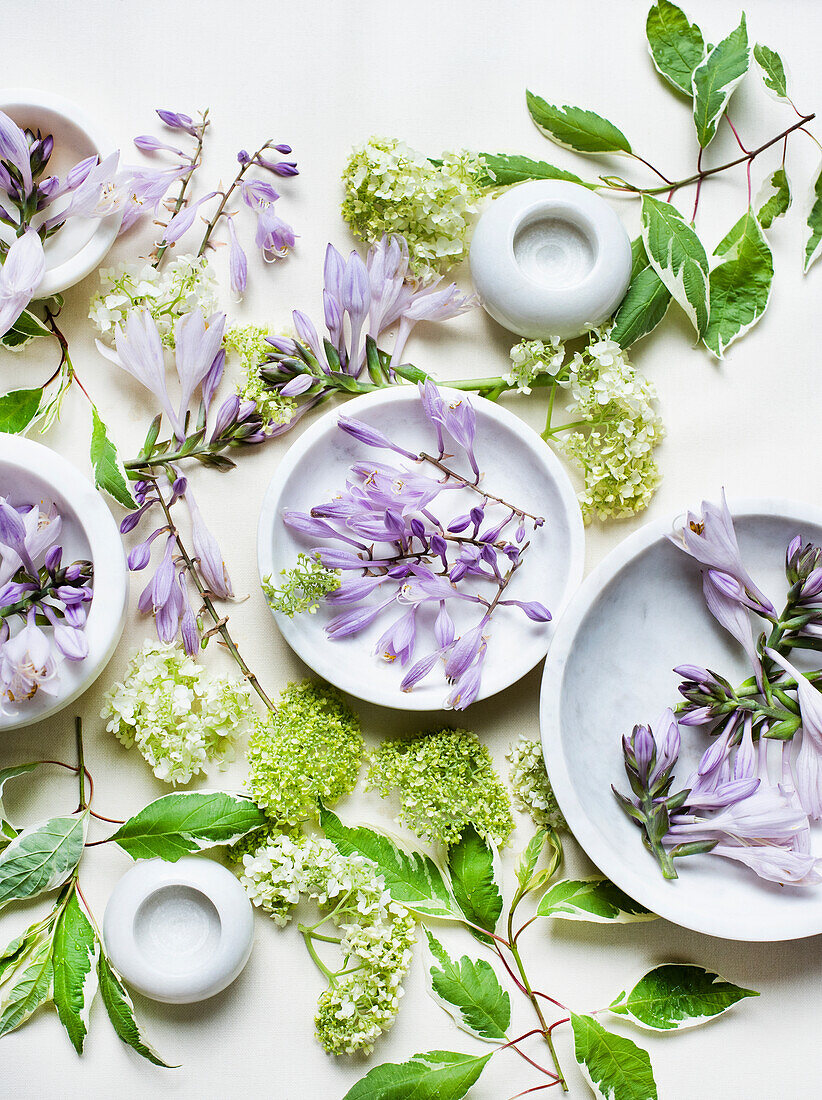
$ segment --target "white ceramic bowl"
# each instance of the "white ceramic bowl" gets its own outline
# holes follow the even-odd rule
[[[713,855],[699,855],[677,860],[678,880],[665,880],[652,855],[643,847],[640,830],[623,813],[610,789],[628,790],[620,739],[638,723],[654,723],[665,708],[677,706],[679,678],[671,670],[683,662],[713,669],[737,684],[751,674],[740,647],[714,620],[704,605],[699,565],[665,539],[672,528],[671,518],[646,525],[617,546],[582,583],[558,627],[545,667],[539,716],[546,765],[556,796],[574,835],[598,868],[630,896],[655,913],[685,927],[714,936],[743,941],[785,940],[822,933],[822,886],[784,887],[759,879],[749,868]],[[822,509],[810,505],[766,499],[730,503],[743,558],[753,577],[779,608],[787,588],[784,572],[785,547],[794,534],[822,546]],[[679,790],[710,742],[701,730],[682,727],[682,747],[673,790]],[[811,824],[811,850],[822,856],[822,823]],[[778,778],[777,744],[771,745],[771,778]]]
[[[129,985],[148,998],[167,1003],[190,1003],[207,999],[222,991],[238,976],[248,961],[253,945],[253,916],[251,903],[236,877],[223,866],[205,857],[187,857],[171,863],[158,859],[137,862],[119,881],[108,902],[104,918],[104,941],[112,963]]]
[[[562,464],[536,433],[504,407],[470,394],[477,416],[476,455],[488,490],[547,520],[532,536],[526,559],[510,589],[511,597],[543,601],[556,619],[581,579],[584,557],[584,530],[576,496]],[[423,414],[416,386],[397,386],[362,395],[315,422],[286,453],[264,497],[258,528],[258,565],[261,578],[272,576],[276,581],[281,571],[294,565],[297,555],[324,541],[301,536],[286,527],[281,518],[284,509],[307,512],[318,503],[329,500],[343,486],[351,462],[369,457],[390,464],[397,455],[365,447],[336,426],[340,412],[375,426],[401,445],[418,451],[425,439],[436,447],[433,429]],[[406,670],[373,656],[373,648],[391,620],[381,617],[356,636],[332,641],[325,633],[326,623],[339,611],[322,605],[314,614],[303,613],[290,618],[278,612],[273,617],[286,640],[307,665],[325,679],[358,698],[402,710],[441,710],[449,690],[440,667],[408,693],[399,689]],[[545,657],[556,623],[533,623],[517,608],[500,606],[492,619],[479,699],[486,698],[513,684]],[[423,607],[418,616],[417,657],[427,653],[436,607]],[[467,509],[464,494],[454,492],[453,502],[444,496],[438,510],[445,522]],[[451,608],[458,634],[476,621],[475,604]],[[468,395],[441,386],[439,391],[452,402]]]
[[[33,89],[0,89],[0,109],[21,127],[54,135],[55,147],[46,173],[61,176],[78,161],[97,153],[102,160],[116,149],[113,142],[82,109],[60,95]],[[123,215],[120,211],[102,219],[88,218],[73,218],[45,243],[46,272],[35,292],[35,298],[44,298],[67,289],[82,280],[100,265],[117,237]]]
[[[58,544],[63,546],[63,565],[79,559],[90,559],[94,565],[93,591],[85,631],[89,646],[89,655],[81,662],[62,661],[59,670],[59,690],[57,696],[38,691],[32,699],[0,712],[0,730],[9,730],[39,722],[60,710],[84,692],[99,676],[113,654],[123,630],[128,596],[128,572],[117,524],[97,490],[73,465],[47,447],[25,438],[0,433],[0,493],[16,505],[42,501],[54,502],[64,520]]]
[[[604,199],[580,185],[563,181],[531,181],[511,188],[490,202],[475,228],[470,247],[470,268],[476,291],[485,310],[503,326],[524,338],[543,339],[553,335],[567,340],[606,320],[620,303],[629,285],[632,261],[630,241],[618,215]]]

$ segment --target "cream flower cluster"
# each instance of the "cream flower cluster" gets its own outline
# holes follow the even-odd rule
[[[237,392],[242,399],[254,401],[265,422],[279,424],[287,423],[292,417],[296,406],[293,400],[266,386],[259,374],[260,367],[273,350],[266,338],[272,332],[266,327],[250,324],[244,326],[236,325],[230,326],[225,332],[223,345],[228,355],[234,355],[239,359],[240,375],[237,385]]]
[[[464,151],[445,154],[435,163],[399,140],[374,138],[353,151],[343,174],[345,194],[341,212],[357,237],[368,242],[379,241],[384,234],[398,234],[407,240],[413,272],[420,278],[441,272],[461,261],[467,255],[467,237],[471,216],[477,212],[482,190],[476,180],[482,166],[477,155]]]
[[[538,826],[550,826],[556,829],[568,828],[555,797],[546,770],[539,740],[522,735],[511,747],[507,755],[510,765],[509,777],[516,806],[529,815]]]
[[[584,477],[584,489],[580,496],[580,504],[586,521],[631,515],[647,506],[661,478],[652,454],[665,433],[662,421],[654,406],[656,395],[655,387],[630,364],[623,349],[602,330],[593,330],[588,347],[574,355],[560,379],[560,385],[570,391],[572,420],[585,422],[558,444],[563,453],[580,467]]]
[[[136,308],[147,309],[157,325],[164,345],[170,348],[174,346],[174,324],[179,317],[198,308],[207,316],[217,309],[217,282],[212,268],[204,259],[189,255],[179,255],[160,270],[147,263],[121,263],[117,266],[100,270],[100,290],[90,301],[89,318],[105,338],[113,339],[115,325],[124,323],[129,312]]]
[[[179,645],[150,641],[133,655],[123,681],[114,683],[107,693],[101,716],[107,720],[107,727],[128,749],[135,744],[158,778],[173,785],[188,783],[193,776],[205,773],[207,764],[213,761],[224,767],[233,759],[235,743],[248,724],[251,711],[247,689],[240,683],[212,676]]]
[[[556,335],[544,340],[523,340],[512,348],[510,353],[511,369],[505,379],[511,385],[515,385],[520,392],[527,394],[531,392],[531,385],[538,376],[545,375],[555,376],[563,364],[566,352],[564,343]]]
[[[278,925],[285,925],[301,896],[315,900],[342,933],[340,947],[342,965],[319,1000],[315,1023],[319,1040],[328,1053],[370,1052],[377,1037],[394,1022],[403,993],[402,982],[411,962],[416,934],[416,921],[406,909],[391,900],[383,879],[369,860],[357,855],[343,856],[331,842],[319,837],[281,835],[270,840],[253,855],[244,855],[241,882],[253,903],[269,913]]]

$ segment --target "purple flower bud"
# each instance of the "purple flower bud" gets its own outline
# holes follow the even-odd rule
[[[187,602],[181,621],[181,636],[186,653],[192,656],[196,654],[199,648],[200,639],[195,617],[191,608]]]
[[[457,561],[450,570],[449,576],[452,583],[457,584],[465,575],[468,568],[467,564],[463,561]]]
[[[389,449],[415,461],[419,461],[419,455],[412,453],[393,443],[382,432],[359,420],[339,415],[338,420],[338,426],[345,432],[366,445],[381,449]]]
[[[675,674],[679,676],[684,680],[691,681],[700,684],[706,684],[712,681],[711,675],[708,670],[700,666],[686,664],[675,667],[673,670]]]
[[[438,613],[434,628],[435,638],[439,647],[444,650],[453,643],[455,636],[455,629],[453,621],[447,609],[446,601],[440,601],[440,609]]]
[[[247,150],[241,149],[237,154],[237,161],[242,165],[247,164],[251,161],[251,157]]]
[[[130,571],[139,571],[147,567],[149,563],[151,554],[150,545],[147,539],[130,550],[127,559],[128,567]]]
[[[402,691],[409,692],[423,679],[430,673],[436,664],[440,656],[437,651],[422,658],[411,667],[401,682],[400,687]]]
[[[691,710],[679,717],[679,724],[686,726],[698,726],[705,725],[713,719],[714,715],[711,707],[703,706]]]
[[[62,548],[56,545],[49,548],[45,556],[44,563],[46,568],[49,573],[53,573],[60,567],[62,556]]]
[[[460,533],[468,528],[471,523],[471,519],[469,515],[462,515],[451,521],[447,528],[449,532],[456,533]]]
[[[238,395],[232,393],[223,403],[218,410],[215,418],[210,440],[212,442],[223,437],[226,433],[236,422],[240,407],[240,400]]]
[[[82,661],[88,656],[89,650],[88,640],[84,631],[62,623],[57,623],[54,627],[53,634],[55,643],[60,652],[70,661]]]
[[[410,526],[411,533],[417,538],[423,541],[425,541],[426,534],[425,527],[420,519],[416,517],[411,519]]]
[[[632,736],[632,746],[639,779],[643,786],[647,786],[650,776],[650,772],[656,757],[656,747],[654,738],[647,726],[639,725],[634,728]]]
[[[549,610],[542,604],[536,601],[505,600],[501,600],[500,604],[517,606],[524,612],[529,619],[536,622],[548,622],[552,620],[552,616]]]
[[[487,618],[483,618],[478,625],[462,634],[453,645],[446,659],[445,670],[446,678],[453,682],[461,678],[476,658],[483,640],[482,633],[486,625]]]
[[[136,147],[144,151],[150,152],[159,151],[167,151],[179,156],[184,156],[183,151],[150,135],[141,135],[134,138],[134,143]]]
[[[190,116],[179,112],[175,112],[165,109],[156,109],[157,114],[163,122],[171,128],[183,130],[193,136],[197,136],[197,127]]]
[[[287,397],[294,397],[299,396],[307,392],[314,385],[316,380],[310,374],[300,374],[295,376],[283,385],[280,389],[281,395]]]
[[[81,576],[82,568],[79,563],[74,562],[65,569],[65,578],[69,581],[75,581]]]
[[[292,151],[292,147],[287,144],[279,144],[271,146],[271,148],[280,153],[284,155],[289,155]]]
[[[786,562],[789,563],[799,551],[802,545],[802,540],[800,535],[796,535],[790,542],[786,550]]]

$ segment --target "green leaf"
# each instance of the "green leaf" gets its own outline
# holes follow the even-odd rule
[[[50,938],[39,945],[31,956],[17,983],[9,989],[0,1008],[0,1037],[13,1031],[28,1019],[36,1009],[51,999],[52,991],[52,943]]]
[[[371,860],[377,867],[392,898],[416,913],[460,921],[461,914],[440,870],[431,858],[423,853],[401,849],[390,837],[362,826],[351,828],[344,825],[331,810],[321,807],[320,824],[326,836],[343,855],[359,854]]]
[[[813,183],[812,204],[807,218],[806,225],[810,231],[806,241],[804,263],[804,271],[807,272],[819,255],[822,244],[822,163]]]
[[[647,195],[642,198],[642,236],[650,264],[675,301],[682,307],[700,337],[704,334],[708,321],[709,300],[708,287],[708,260],[703,246],[692,227],[686,224],[680,212],[670,204]]]
[[[779,167],[767,177],[757,197],[757,218],[762,228],[766,229],[770,228],[775,219],[784,215],[790,207],[792,199],[789,181],[784,167]]]
[[[115,1031],[119,1038],[151,1063],[166,1068],[175,1068],[164,1062],[143,1037],[136,1019],[133,1004],[123,985],[119,975],[110,964],[104,953],[100,952],[98,963],[98,974],[101,996]]]
[[[2,803],[3,791],[5,784],[11,779],[30,772],[39,766],[40,762],[36,761],[0,769],[0,817],[3,817],[5,813]]]
[[[18,434],[24,431],[34,419],[38,411],[43,392],[42,388],[33,388],[29,389],[19,389],[10,391],[0,397],[0,432],[11,434]]]
[[[596,189],[597,185],[583,180],[575,174],[542,161],[536,161],[524,156],[517,155],[482,153],[480,157],[485,171],[477,180],[480,186],[497,187],[508,186],[529,180],[558,180],[572,182],[590,189]]]
[[[696,24],[691,24],[683,11],[669,0],[659,0],[651,8],[646,19],[646,32],[650,53],[656,69],[673,87],[691,97],[693,73],[704,60],[706,51],[701,31]]]
[[[696,1026],[723,1013],[743,998],[758,996],[757,992],[729,983],[716,974],[702,967],[688,964],[663,964],[645,974],[629,993],[621,993],[608,1008],[616,1014],[629,1017],[640,1026],[657,1031],[679,1030]]]
[[[23,830],[0,854],[0,907],[12,901],[30,898],[59,887],[68,879],[82,857],[87,821],[87,811],[80,814],[53,818]]]
[[[750,63],[750,50],[747,34],[745,14],[743,13],[738,27],[710,51],[707,57],[695,70],[693,76],[694,118],[699,144],[703,149],[710,143],[715,135],[719,121],[726,109],[734,90],[748,70]]]
[[[599,923],[627,923],[657,919],[655,915],[625,894],[609,880],[601,876],[593,876],[583,879],[568,879],[556,883],[544,894],[537,909],[537,915],[572,920]]]
[[[593,1092],[607,1100],[657,1100],[657,1092],[648,1053],[628,1038],[609,1032],[592,1017],[571,1013],[571,1021],[575,1042],[575,1057]]]
[[[426,929],[428,944],[436,961],[429,969],[432,996],[453,1018],[460,1028],[484,1041],[504,1041],[510,1023],[511,1011],[509,995],[500,985],[493,967],[486,960],[472,960],[466,956],[454,963],[437,939]]]
[[[114,445],[108,437],[107,430],[95,406],[92,405],[92,431],[90,447],[90,457],[94,472],[96,486],[109,494],[124,507],[134,509],[137,505],[130,491],[127,475]]]
[[[34,338],[50,335],[52,331],[29,310],[24,309],[12,326],[0,339],[0,344],[10,349],[19,350]]]
[[[562,147],[589,154],[622,153],[630,154],[632,150],[627,138],[616,126],[593,112],[572,106],[554,106],[529,91],[526,93],[528,110],[539,129],[550,139]]]
[[[399,1064],[386,1063],[371,1070],[347,1092],[343,1100],[460,1100],[479,1077],[491,1054],[480,1056],[443,1051],[414,1054],[408,1061]]]
[[[40,931],[40,924],[36,924],[10,941],[0,954],[0,981],[4,980],[5,975],[15,968],[22,958],[34,944]]]
[[[448,866],[453,894],[460,908],[468,921],[490,932],[495,931],[503,906],[502,895],[496,880],[497,860],[495,848],[477,833],[473,826],[469,825],[464,831],[459,842],[450,848]],[[486,937],[471,929],[475,937],[489,943],[491,937]]]
[[[544,847],[547,834],[546,829],[539,829],[529,841],[518,862],[515,873],[518,881],[523,891],[527,888],[532,879]]]
[[[646,265],[633,273],[628,289],[614,317],[614,325],[608,335],[625,349],[655,329],[667,313],[671,300],[670,292],[648,262],[643,248]]]
[[[725,350],[731,343],[745,334],[762,316],[768,306],[773,276],[773,259],[771,251],[753,211],[749,209],[732,228],[713,253],[723,258],[723,262],[712,270],[709,277],[710,297],[710,318],[704,337],[705,344],[718,358],[722,358]]]
[[[99,945],[91,924],[79,906],[76,893],[72,893],[57,922],[53,942],[53,996],[58,1015],[78,1053],[82,1053],[87,1032],[90,1009],[97,987],[97,965]]]
[[[250,798],[236,793],[220,791],[189,791],[165,795],[152,802],[123,824],[111,838],[134,859],[157,857],[173,862],[185,855],[214,846],[231,844],[255,829],[267,824],[268,819]]]
[[[765,87],[780,101],[789,102],[787,84],[787,78],[783,62],[779,54],[766,46],[758,43],[754,46],[753,53],[754,57],[759,67]]]

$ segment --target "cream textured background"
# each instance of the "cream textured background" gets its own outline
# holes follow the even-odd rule
[[[234,152],[270,135],[293,144],[303,175],[283,184],[282,212],[301,235],[294,257],[270,270],[252,260],[251,289],[237,317],[283,324],[294,306],[321,317],[321,262],[327,239],[346,249],[351,241],[338,213],[340,171],[351,144],[375,133],[396,134],[430,153],[461,145],[523,152],[582,170],[574,155],[551,149],[532,127],[522,100],[526,84],[548,98],[600,110],[622,127],[637,149],[677,175],[690,171],[694,146],[688,107],[658,80],[645,53],[644,20],[649,0],[514,0],[505,6],[485,0],[283,3],[160,2],[4,0],[2,82],[60,90],[98,116],[124,149],[135,134],[150,131],[152,107],[211,108],[213,121],[203,187],[211,173],[233,174]],[[77,1060],[54,1014],[43,1014],[1,1044],[0,1095],[18,1098],[201,1097],[339,1100],[370,1063],[327,1058],[313,1040],[312,1014],[321,985],[294,928],[282,931],[258,918],[255,953],[242,977],[224,994],[200,1006],[158,1006],[137,997],[139,1015],[160,1051],[184,1067],[171,1073],[151,1067],[119,1043],[96,1003],[85,1057]],[[691,346],[687,326],[676,311],[635,356],[659,387],[668,434],[659,456],[665,479],[647,517],[670,515],[725,486],[731,495],[785,495],[818,502],[822,456],[819,365],[821,268],[801,279],[801,219],[796,208],[772,234],[777,272],[771,308],[761,325],[719,365]],[[560,922],[533,926],[525,947],[540,985],[581,1010],[604,1004],[656,962],[688,959],[763,993],[705,1029],[672,1037],[636,1036],[651,1051],[661,1098],[801,1099],[819,1094],[819,981],[822,939],[756,947],[705,938],[663,922],[605,928]],[[195,470],[194,482],[203,510],[221,538],[237,591],[251,596],[231,614],[236,637],[271,691],[305,672],[278,636],[257,587],[254,545],[257,510],[266,485],[288,444],[287,439],[245,456],[231,475]],[[96,719],[103,689],[151,627],[133,614],[109,671],[81,702],[98,811],[124,817],[163,791],[135,754],[126,754]],[[76,364],[126,454],[139,446],[150,411],[144,394],[97,355],[83,312],[96,283],[94,275],[69,293],[65,318]],[[822,9],[810,0],[782,3],[748,0],[750,35],[778,49],[790,64],[797,103],[821,106],[818,56]],[[445,377],[504,370],[509,339],[479,312],[413,337],[413,359]],[[371,1065],[429,1049],[480,1049],[428,1001],[417,958],[397,1024],[376,1050]],[[537,727],[538,670],[515,687],[472,710],[466,721],[490,744],[499,762],[514,735]],[[4,765],[44,754],[73,758],[72,707],[50,723],[6,736],[0,752]],[[790,124],[790,112],[769,100],[752,76],[734,100],[733,118],[752,145]],[[743,175],[714,180],[706,189],[699,225],[706,241],[716,242],[744,208]],[[501,1100],[538,1082],[536,1072],[508,1052],[495,1057],[471,1095],[478,1100]],[[100,919],[111,888],[130,863],[124,854],[106,847],[88,853],[81,882]],[[74,392],[48,443],[86,469],[88,410]],[[37,790],[21,781],[10,793],[9,810],[34,820],[60,792],[70,806],[76,794],[69,778],[54,778]],[[738,22],[739,0],[690,1],[688,11],[714,42]],[[53,346],[2,363],[3,385],[47,377],[55,362]],[[645,519],[588,529],[588,568]],[[424,719],[361,708],[371,737],[426,726]],[[799,135],[790,148],[789,169],[797,181],[811,177],[816,147]],[[374,796],[358,795],[342,808],[345,816],[388,822],[387,808]],[[564,1028],[558,1043],[574,1098],[587,1096]],[[707,162],[729,159],[736,147],[723,126]],[[510,402],[535,427],[544,415],[538,399]],[[119,243],[112,257],[134,257],[143,243],[133,237]],[[531,1028],[530,1007],[517,1005],[513,1035]],[[589,863],[568,843],[568,871],[591,871]],[[636,209],[627,201],[618,205],[631,232],[636,229]],[[9,938],[21,918],[3,915],[0,935]],[[472,950],[468,936],[443,934],[452,946]],[[244,768],[236,764],[225,783],[241,785]],[[517,851],[529,834],[522,823],[513,841]],[[755,164],[755,187],[766,169]]]

